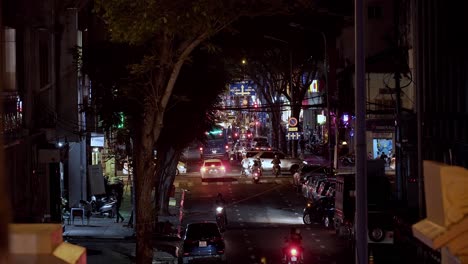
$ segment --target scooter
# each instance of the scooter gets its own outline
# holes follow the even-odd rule
[[[116,201],[113,197],[108,200],[104,197],[99,198],[95,198],[97,197],[92,195],[90,205],[91,203],[93,213],[97,213],[101,215],[106,215],[110,218],[113,218],[114,216],[115,209],[116,205]]]
[[[278,177],[279,176],[281,172],[281,168],[279,164],[275,164],[274,166],[273,164],[273,172],[275,176],[276,177]]]
[[[259,183],[260,179],[260,178],[262,175],[262,171],[260,167],[258,167],[250,170],[252,171],[250,173],[252,177],[254,183]]]
[[[290,244],[286,249],[286,253],[285,251],[286,256],[283,259],[282,263],[287,264],[303,264],[303,259],[302,254],[303,254],[301,246],[296,244]]]
[[[219,205],[216,209],[216,222],[220,230],[223,231],[226,229],[226,220],[224,210],[224,208],[220,206]]]

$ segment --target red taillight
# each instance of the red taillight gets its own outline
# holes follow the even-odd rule
[[[295,248],[294,248],[290,250],[290,252],[292,256],[296,256],[298,252]]]

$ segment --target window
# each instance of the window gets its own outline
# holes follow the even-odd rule
[[[4,87],[4,90],[16,90],[16,30],[12,28],[6,27],[4,31],[4,43],[2,43],[4,51],[5,56],[4,61],[0,62],[3,63],[3,67],[0,67],[0,71],[3,68],[5,76],[5,82],[3,83]]]

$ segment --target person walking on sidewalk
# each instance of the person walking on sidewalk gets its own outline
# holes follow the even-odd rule
[[[116,188],[114,190],[116,199],[115,210],[116,221],[114,222],[118,223],[119,221],[120,218],[122,223],[124,221],[124,217],[120,214],[120,209],[123,198],[124,186],[122,181],[120,181],[116,184]]]

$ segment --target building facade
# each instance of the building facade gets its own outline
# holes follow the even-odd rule
[[[13,222],[61,222],[61,197],[65,198],[71,207],[80,200],[87,198],[87,173],[89,137],[86,114],[83,108],[89,98],[90,90],[89,83],[79,70],[82,41],[82,33],[78,21],[79,9],[53,1],[32,1],[28,0],[12,1],[3,0],[2,33],[1,74],[1,99],[4,106],[2,114],[2,134],[5,144],[6,168],[13,211]]]

